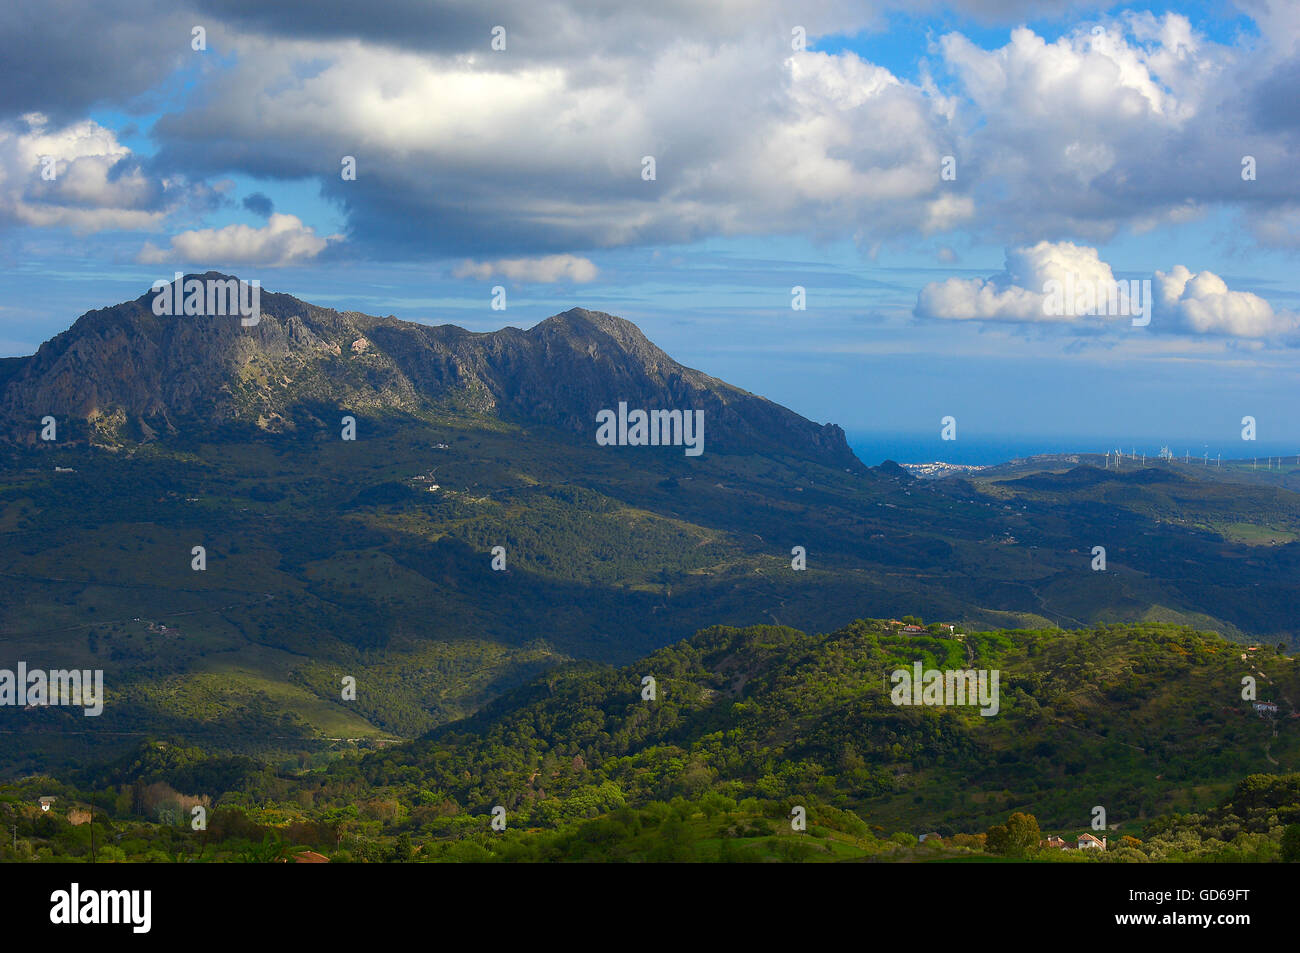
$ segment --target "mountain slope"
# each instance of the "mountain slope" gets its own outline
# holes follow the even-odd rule
[[[12,362],[5,370],[0,412],[11,438],[34,442],[39,419],[46,415],[90,422],[89,435],[101,440],[148,436],[185,427],[245,422],[274,432],[295,427],[334,412],[435,416],[441,412],[490,414],[552,426],[593,440],[597,411],[627,402],[630,408],[703,410],[708,450],[721,453],[770,452],[863,471],[838,427],[813,423],[784,408],[671,360],[631,323],[608,314],[576,309],[548,318],[527,331],[511,328],[480,334],[452,326],[431,326],[316,307],[287,295],[262,292],[260,322],[245,328],[237,316],[159,316],[152,313],[153,292],[121,305],[88,313],[31,357]],[[230,277],[208,272],[202,279],[228,281]]]
[[[104,668],[109,702],[101,718],[0,706],[0,770],[20,774],[65,761],[93,762],[156,732],[269,758],[412,738],[475,710],[539,671],[575,658],[622,664],[709,626],[769,623],[825,633],[849,618],[918,615],[985,630],[1167,621],[1266,644],[1292,643],[1300,540],[1300,495],[1270,488],[1127,470],[1122,476],[1072,464],[1059,478],[915,480],[895,464],[866,469],[843,455],[842,434],[675,363],[620,318],[572,310],[529,329],[479,334],[323,309],[268,292],[259,325],[244,329],[237,319],[157,318],[147,299],[88,314],[34,356],[2,365],[4,430],[18,439],[0,443],[0,665]],[[669,448],[597,446],[594,411],[621,401],[648,408],[695,404],[706,411],[706,447],[700,458]],[[59,441],[36,440],[39,417],[58,410]],[[358,698],[345,704],[338,689],[344,676],[358,677]],[[339,418],[357,417],[357,440],[340,440]],[[1106,571],[1092,571],[1093,546],[1107,548]]]

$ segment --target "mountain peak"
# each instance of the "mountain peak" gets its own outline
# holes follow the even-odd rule
[[[604,329],[624,325],[635,327],[630,321],[605,312],[594,311],[580,307],[574,307],[562,312],[558,313],[544,320],[541,324],[554,323],[558,325],[579,326],[592,326]]]
[[[240,284],[252,283],[235,275],[230,275],[210,270],[204,273],[175,271],[170,278],[162,278],[155,282],[134,301],[151,307],[153,300],[158,293],[156,289],[159,283],[176,284],[179,279],[183,290],[185,284],[192,280],[196,280],[205,283],[211,281],[224,283],[233,282]]]
[[[628,320],[608,313],[576,307],[547,318],[535,325],[529,332],[542,336],[564,335],[592,340],[611,339],[621,347],[632,350],[641,350],[648,347],[661,354],[635,324]]]
[[[10,359],[0,366],[0,433],[25,443],[35,440],[35,423],[48,414],[69,422],[68,438],[113,444],[185,428],[192,431],[238,424],[274,431],[322,428],[336,410],[375,415],[410,414],[431,418],[448,412],[489,415],[551,426],[592,438],[598,412],[625,404],[631,408],[702,411],[707,421],[709,449],[724,453],[758,452],[813,461],[865,473],[838,427],[814,423],[783,407],[678,363],[654,344],[630,320],[577,307],[545,319],[525,332],[513,327],[478,335],[452,325],[434,326],[318,307],[289,295],[260,290],[260,317],[248,326],[235,314],[154,313],[151,292],[131,302],[88,313],[29,357]],[[213,271],[182,275],[183,280],[239,282],[239,277]]]

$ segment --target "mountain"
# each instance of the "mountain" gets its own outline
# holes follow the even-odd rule
[[[240,422],[275,433],[309,424],[332,427],[335,408],[358,414],[403,414],[428,418],[447,412],[488,414],[549,426],[592,439],[597,411],[626,402],[630,408],[703,410],[709,450],[721,453],[771,453],[862,471],[839,426],[815,424],[782,407],[675,362],[625,319],[577,308],[548,318],[526,331],[510,327],[492,333],[473,333],[451,325],[432,326],[316,307],[289,295],[261,292],[259,323],[247,328],[236,315],[155,315],[152,291],[130,302],[88,313],[29,358],[8,359],[0,377],[0,415],[9,438],[34,443],[45,414],[88,424],[73,434],[104,443]],[[211,272],[182,279],[237,283],[234,277]]]
[[[980,631],[1171,623],[1266,646],[1295,642],[1295,584],[1300,575],[1300,493],[1175,462],[1109,472],[1088,454],[919,481],[893,462],[865,468],[848,453],[841,433],[674,362],[624,320],[581,310],[486,335],[323,309],[267,291],[259,319],[155,316],[149,297],[84,315],[35,355],[3,362],[0,372],[0,539],[0,667],[103,669],[107,700],[102,716],[0,705],[0,768],[10,776],[109,759],[157,735],[259,759],[328,757],[414,738],[471,715],[544,672],[573,663],[626,664],[711,626],[786,625],[808,633],[838,632],[848,619],[918,616]],[[603,446],[595,441],[596,413],[625,401],[633,408],[704,410],[705,450],[698,458],[669,447]],[[37,439],[43,416],[57,417],[58,441]],[[341,417],[356,417],[356,440],[341,440]],[[356,679],[356,698],[339,697],[345,678]]]

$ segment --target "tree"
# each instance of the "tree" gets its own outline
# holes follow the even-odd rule
[[[394,846],[393,853],[393,859],[397,862],[410,862],[413,858],[414,852],[410,834],[406,832],[402,832],[398,837]]]
[[[1287,862],[1295,862],[1300,861],[1300,823],[1293,823],[1286,828],[1283,834],[1281,843],[1282,849],[1282,859]]]
[[[263,863],[286,862],[292,850],[292,845],[282,841],[268,832],[260,845],[252,844],[238,853],[239,861],[247,863]]]
[[[1007,823],[1008,837],[1012,851],[1015,855],[1020,856],[1026,851],[1037,847],[1042,837],[1039,825],[1034,815],[1020,812],[1016,812],[1010,816]]]
[[[987,852],[995,854],[1006,854],[1008,851],[1009,839],[1006,825],[994,825],[987,830],[985,837],[985,848]]]
[[[986,850],[992,853],[1018,857],[1024,856],[1026,852],[1037,847],[1041,839],[1041,832],[1035,815],[1017,812],[1010,815],[1005,825],[996,825],[988,829],[986,836]]]
[[[690,847],[691,840],[689,831],[684,823],[676,818],[669,818],[660,824],[655,841],[655,845],[648,851],[647,859],[652,862],[678,862],[692,859]]]

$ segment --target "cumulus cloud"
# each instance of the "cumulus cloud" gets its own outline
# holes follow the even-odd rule
[[[599,273],[597,267],[587,258],[565,254],[529,258],[505,259],[487,262],[465,261],[454,269],[453,276],[459,278],[469,277],[486,280],[499,275],[517,282],[552,283],[568,280],[577,283],[586,283],[595,279]]]
[[[1177,265],[1168,273],[1157,271],[1155,275],[1155,288],[1161,316],[1168,315],[1183,328],[1196,333],[1225,335],[1244,338],[1266,338],[1288,336],[1300,331],[1300,316],[1293,312],[1275,311],[1268,301],[1250,292],[1231,291],[1220,276],[1208,271],[1193,273],[1183,265]]]
[[[162,168],[291,178],[320,177],[325,194],[347,209],[350,240],[374,255],[528,255],[661,242],[691,242],[708,236],[793,233],[877,238],[954,228],[975,214],[964,183],[939,180],[940,158],[955,151],[947,108],[923,89],[849,53],[791,50],[789,27],[739,17],[722,41],[685,34],[651,45],[545,63],[482,51],[459,55],[410,52],[335,40],[287,42],[245,36],[232,69],[213,76],[200,103],[164,117],[156,125]],[[357,180],[341,181],[336,169],[342,154],[357,158]],[[645,155],[655,158],[655,178],[643,177]],[[593,36],[595,50],[611,40]]]
[[[275,213],[270,215],[266,226],[259,228],[236,224],[217,229],[190,230],[172,237],[168,248],[163,249],[147,243],[136,258],[139,262],[149,264],[172,263],[193,263],[210,265],[251,264],[274,267],[298,263],[314,258],[340,236],[319,237],[295,216]]]
[[[342,19],[361,39],[341,41],[323,14],[297,26],[275,11],[251,13],[245,3],[219,5],[240,24],[270,33],[231,33],[238,53],[232,67],[210,76],[195,107],[165,116],[156,126],[164,168],[320,179],[325,192],[347,210],[352,242],[374,254],[534,254],[727,236],[799,233],[819,240],[852,237],[870,249],[894,237],[950,233],[977,222],[1013,244],[1044,237],[1110,238],[1118,229],[1185,221],[1226,200],[1255,213],[1289,196],[1300,203],[1300,181],[1274,175],[1266,187],[1244,188],[1240,175],[1242,145],[1252,131],[1253,60],[1240,47],[1209,41],[1180,14],[1133,13],[1076,28],[1051,41],[1021,26],[1003,46],[987,50],[959,32],[941,36],[915,84],[849,51],[817,52],[816,32],[874,18],[840,3],[824,2],[809,12],[809,50],[791,50],[789,16],[770,3],[755,3],[746,17],[696,10],[578,12],[561,0],[549,0],[535,11],[515,10],[519,47],[493,54],[482,26],[452,16],[442,37],[401,39],[390,7],[369,26]],[[1286,138],[1279,135],[1249,142],[1263,169],[1283,168],[1289,160]],[[357,181],[323,173],[322,155],[357,154]],[[1036,4],[971,4],[991,16]],[[938,175],[944,156],[956,158],[956,179]],[[655,180],[640,177],[646,155],[656,159]],[[539,30],[543,11],[554,32]]]
[[[1019,241],[1046,235],[1105,240],[1127,225],[1139,230],[1198,217],[1217,204],[1234,203],[1250,218],[1285,197],[1300,199],[1300,180],[1276,174],[1252,183],[1241,180],[1241,155],[1254,154],[1262,170],[1288,168],[1292,149],[1285,136],[1262,134],[1253,104],[1257,82],[1278,68],[1262,50],[1211,42],[1179,14],[1128,13],[1092,26],[1081,26],[1050,42],[1027,27],[1014,28],[1005,46],[987,50],[960,33],[946,34],[936,46],[960,94],[959,113],[976,120],[961,145],[972,158],[964,168],[979,180],[974,192],[981,211],[1008,240]]]
[[[106,55],[92,30],[58,30],[49,21],[96,25],[121,1],[58,0],[55,15],[0,24],[0,60],[85,59],[97,69],[5,69],[18,79],[0,89],[0,102],[86,104],[100,82],[104,97],[119,106],[166,74],[182,69],[193,91],[152,128],[161,150],[151,165],[172,178],[237,174],[280,180],[315,180],[346,214],[351,248],[374,257],[472,256],[481,260],[736,235],[801,234],[820,241],[851,237],[870,249],[889,239],[948,233],[973,226],[1009,245],[1065,236],[1100,242],[1119,230],[1188,221],[1220,203],[1235,203],[1261,243],[1294,245],[1294,234],[1279,226],[1276,209],[1300,206],[1300,177],[1285,175],[1296,145],[1294,78],[1300,74],[1299,19],[1262,0],[1248,0],[1263,30],[1254,44],[1212,42],[1180,14],[1128,13],[1079,26],[1052,40],[1019,26],[1000,47],[986,48],[957,31],[937,38],[914,83],[847,50],[817,52],[818,37],[880,27],[896,1],[811,0],[792,15],[785,0],[584,4],[566,0],[500,0],[489,19],[453,0],[325,0],[300,9],[222,0],[154,6],[153,35],[120,46],[134,55]],[[981,20],[1030,19],[1098,6],[1069,0],[960,0],[950,5]],[[168,11],[208,28],[213,55],[194,54]],[[1246,149],[1259,160],[1259,180],[1242,181],[1239,160]],[[337,173],[341,155],[357,156],[358,178],[343,182]],[[507,26],[507,51],[491,50],[492,24]],[[937,173],[944,156],[956,157],[957,178],[943,181]],[[806,28],[810,49],[791,49],[791,27]],[[656,179],[641,178],[646,155],[656,159]]]
[[[1118,280],[1117,311],[1105,300],[1117,282],[1110,265],[1101,259],[1096,249],[1067,242],[1054,243],[1042,241],[1034,245],[1008,249],[1006,270],[988,278],[950,278],[922,287],[914,311],[915,317],[941,320],[1034,323],[1049,322],[1076,325],[1118,322],[1127,324],[1134,315],[1150,316],[1153,331],[1226,336],[1242,339],[1290,339],[1300,331],[1300,314],[1275,310],[1264,298],[1249,292],[1231,291],[1221,277],[1205,270],[1197,274],[1178,264],[1167,273],[1158,270],[1151,281],[1150,297],[1139,287],[1139,298],[1127,299],[1132,280]]]
[[[89,119],[56,127],[43,114],[31,113],[14,122],[0,125],[0,220],[35,226],[66,226],[81,232],[147,228],[159,222],[167,210],[169,183],[147,174],[129,149],[119,143],[112,131]]]
[[[1100,260],[1097,249],[1068,242],[1055,243],[1041,241],[1034,245],[1008,249],[1005,271],[987,279],[967,279],[953,278],[928,284],[920,291],[914,313],[919,317],[954,320],[1029,322],[1073,322],[1088,317],[1104,320],[1117,320],[1121,315],[1082,315],[1071,305],[1060,309],[1045,307],[1052,281],[1071,289],[1089,284],[1094,288],[1108,289],[1115,281],[1110,265]]]

